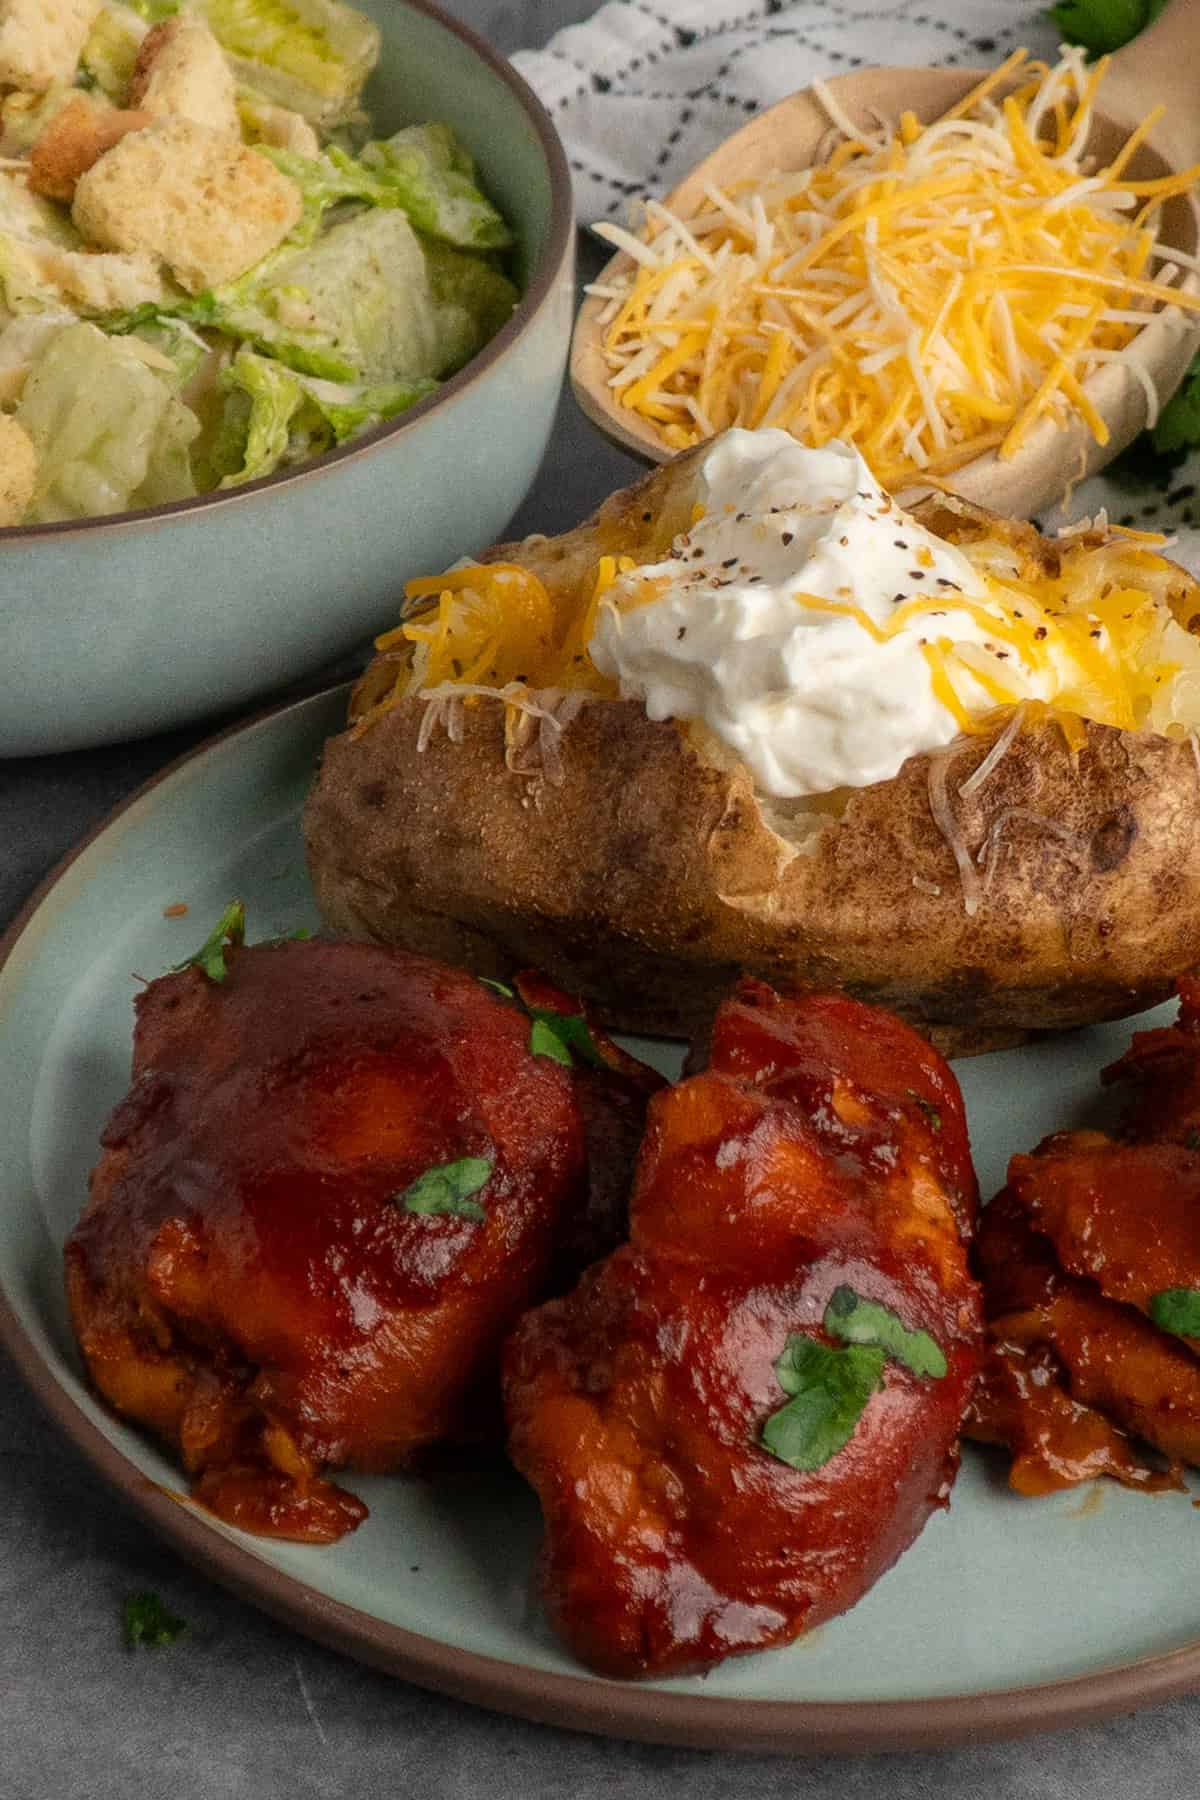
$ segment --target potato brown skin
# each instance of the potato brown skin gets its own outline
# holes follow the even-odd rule
[[[559,985],[589,999],[612,1028],[685,1036],[704,1024],[737,972],[783,987],[836,986],[938,1032],[958,1051],[1130,1013],[1167,997],[1174,976],[1200,962],[1200,787],[1190,745],[1089,724],[1087,746],[1073,759],[1052,722],[1026,728],[981,791],[957,806],[963,842],[975,856],[1007,808],[1055,820],[1059,834],[1014,818],[975,916],[968,917],[952,852],[930,816],[926,757],[911,758],[893,780],[857,791],[809,851],[792,856],[764,820],[744,766],[725,772],[701,760],[673,724],[651,722],[634,702],[590,703],[564,734],[561,786],[506,768],[502,706],[488,700],[466,713],[461,744],[437,737],[416,753],[423,703],[405,700],[361,735],[332,738],[304,815],[310,875],[323,918],[337,931],[434,955],[494,977],[534,961]],[[967,743],[950,770],[957,784],[984,758],[990,738]]]
[[[329,742],[304,815],[310,874],[322,913],[336,930],[437,955],[494,977],[533,961],[563,988],[587,996],[610,1027],[682,1037],[702,1026],[738,972],[784,987],[836,986],[916,1022],[952,1053],[997,1047],[1036,1033],[1124,1015],[1167,997],[1175,977],[1200,965],[1200,771],[1190,743],[1087,723],[1085,746],[1073,755],[1053,721],[1027,722],[983,786],[964,799],[958,788],[983,760],[999,731],[960,741],[946,783],[961,843],[980,869],[979,909],[968,917],[956,858],[930,812],[929,755],[911,757],[893,779],[855,791],[806,848],[796,853],[768,823],[744,763],[716,764],[684,727],[650,721],[635,701],[590,701],[562,735],[562,783],[506,766],[502,705],[485,699],[465,709],[461,744],[438,729],[420,754],[416,747],[426,703],[414,697]],[[693,451],[609,500],[589,523],[556,539],[501,546],[488,555],[531,567],[557,595],[578,590],[599,554],[625,549],[640,559],[662,555],[685,515],[699,458]],[[922,523],[952,539],[1001,530],[1032,563],[1054,563],[1055,541],[947,498],[920,507]],[[362,711],[388,690],[396,669],[381,657],[366,673],[356,699]]]

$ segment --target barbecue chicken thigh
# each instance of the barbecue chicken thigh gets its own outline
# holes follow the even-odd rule
[[[668,1675],[705,1668],[730,1655],[782,1644],[853,1604],[911,1543],[934,1508],[946,1504],[956,1470],[958,1426],[979,1361],[981,1314],[964,1247],[974,1218],[976,1191],[959,1088],[941,1057],[898,1020],[838,995],[783,998],[759,982],[743,981],[716,1016],[705,1070],[653,1099],[633,1193],[630,1242],[585,1274],[574,1291],[527,1314],[510,1339],[503,1368],[511,1456],[539,1495],[544,1516],[543,1593],[551,1621],[579,1659],[608,1676]]]
[[[109,1404],[179,1449],[195,1498],[228,1522],[262,1533],[314,1542],[333,1541],[366,1516],[361,1502],[323,1477],[328,1468],[386,1471],[412,1464],[431,1444],[499,1436],[498,1359],[503,1338],[523,1308],[613,1242],[613,1195],[627,1185],[633,1150],[628,1115],[639,1121],[652,1074],[633,1079],[604,1064],[576,1076],[570,1054],[547,1026],[549,1054],[531,1048],[538,1025],[525,1010],[463,973],[412,955],[360,943],[287,942],[249,947],[218,944],[215,957],[152,982],[138,1000],[132,1086],[107,1125],[86,1208],[65,1249],[70,1312],[90,1377]],[[548,1010],[567,1016],[571,1004],[550,992]],[[625,1135],[604,1129],[615,1106]]]
[[[984,1213],[977,1246],[990,1338],[984,1373],[967,1421],[972,1436],[1007,1446],[1013,1455],[1009,1484],[1020,1493],[1039,1494],[1105,1473],[1133,1488],[1181,1487],[1180,1464],[1200,1464],[1200,1037],[1200,981],[1182,980],[1180,1016],[1176,1025],[1135,1034],[1130,1050],[1100,1077],[1127,1090],[1131,1100],[1118,1136],[1096,1131],[1061,1132],[1046,1139],[1033,1154],[1012,1157],[1006,1188]],[[1138,1452],[1139,1440],[1160,1452],[1166,1466],[1150,1463]]]

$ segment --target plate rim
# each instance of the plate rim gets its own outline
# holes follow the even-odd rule
[[[1074,1677],[1016,1687],[892,1700],[794,1701],[712,1696],[611,1680],[585,1673],[569,1675],[463,1649],[333,1599],[227,1536],[184,1496],[177,1496],[149,1478],[79,1406],[19,1316],[0,1267],[0,1342],[44,1411],[109,1486],[199,1572],[293,1629],[377,1670],[488,1709],[540,1723],[607,1736],[694,1748],[787,1754],[937,1749],[1089,1723],[1200,1689],[1200,1634],[1189,1644]],[[353,683],[337,679],[236,720],[175,757],[121,800],[49,870],[0,937],[0,978],[68,872],[125,816],[189,766],[201,763],[228,743],[294,713],[315,711]]]

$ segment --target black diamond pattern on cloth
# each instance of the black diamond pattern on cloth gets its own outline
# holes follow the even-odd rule
[[[946,65],[991,67],[1020,44],[1039,56],[1054,58],[1058,37],[1043,8],[1026,0],[949,0],[935,13],[928,0],[877,0],[872,6],[837,0],[651,0],[609,0],[589,21],[560,31],[544,50],[520,52],[513,60],[552,113],[566,144],[574,179],[578,220],[586,226],[604,218],[626,223],[636,197],[665,195],[698,161],[756,112],[817,79],[880,63],[897,66]]]

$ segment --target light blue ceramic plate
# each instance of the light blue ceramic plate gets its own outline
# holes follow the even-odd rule
[[[7,1072],[0,1089],[0,1329],[32,1385],[103,1476],[117,1484],[158,1530],[217,1578],[303,1630],[396,1673],[501,1709],[600,1731],[696,1744],[783,1748],[901,1746],[1015,1732],[1129,1707],[1200,1683],[1200,1521],[1186,1495],[1133,1496],[1107,1483],[1034,1502],[1009,1494],[1000,1462],[968,1446],[950,1513],[936,1517],[912,1550],[851,1613],[788,1650],[732,1662],[707,1677],[640,1687],[589,1678],[560,1651],[542,1623],[530,1584],[539,1525],[535,1503],[514,1474],[355,1481],[372,1514],[356,1535],[332,1549],[307,1549],[243,1537],[182,1501],[179,1470],[136,1433],[116,1422],[87,1392],[67,1324],[60,1278],[60,1245],[78,1214],[102,1122],[127,1084],[135,976],[152,977],[191,952],[231,897],[247,902],[253,938],[316,923],[304,870],[297,814],[322,741],[345,715],[342,690],[267,715],[184,760],[121,810],[53,875],[7,937],[0,972],[0,1033]],[[1128,1043],[1128,1023],[960,1064],[983,1191],[998,1187],[1009,1154],[1094,1109],[1097,1071]],[[656,1047],[664,1068],[678,1066],[677,1050]],[[182,900],[188,916],[166,920],[163,908]]]

